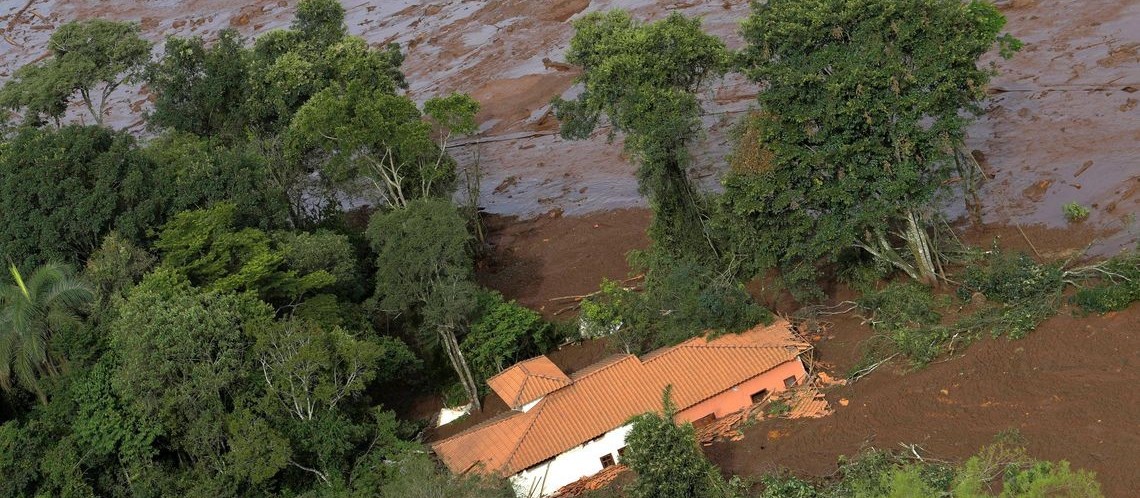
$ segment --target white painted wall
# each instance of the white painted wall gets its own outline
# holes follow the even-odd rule
[[[633,425],[624,425],[608,432],[599,439],[579,446],[563,453],[545,463],[514,475],[510,479],[514,486],[517,494],[520,498],[537,498],[546,496],[581,478],[595,474],[603,469],[600,459],[603,455],[611,454],[616,462],[621,462],[617,451],[625,445],[625,438]]]
[[[441,409],[439,414],[437,426],[442,426],[451,422],[469,413],[472,407],[472,404],[468,404],[463,406],[452,408],[448,408],[446,407]]]

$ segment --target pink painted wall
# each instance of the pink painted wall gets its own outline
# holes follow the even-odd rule
[[[712,413],[718,418],[733,413],[751,405],[751,395],[765,388],[772,394],[786,390],[783,380],[794,375],[798,382],[802,382],[807,373],[802,362],[797,359],[780,365],[756,377],[752,378],[717,395],[680,412],[675,417],[677,421],[690,422],[697,420]]]

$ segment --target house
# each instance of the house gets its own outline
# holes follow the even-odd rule
[[[802,382],[807,373],[801,356],[812,347],[794,335],[788,322],[780,319],[771,326],[759,326],[740,334],[729,334],[711,340],[700,337],[638,357],[633,355],[616,355],[568,376],[544,356],[520,362],[488,380],[489,385],[513,410],[431,445],[437,455],[454,473],[483,472],[510,477],[520,497],[543,497],[567,484],[620,462],[632,416],[661,409],[661,395],[666,385],[672,385],[672,395],[678,409],[676,420],[701,425],[760,401],[768,395]]]

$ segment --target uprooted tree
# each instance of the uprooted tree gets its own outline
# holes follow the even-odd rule
[[[746,123],[744,136],[757,151],[746,164],[738,164],[725,180],[724,222],[735,239],[736,250],[755,263],[756,271],[778,266],[786,282],[811,297],[818,264],[834,261],[842,251],[857,247],[926,284],[937,283],[941,259],[931,231],[940,194],[946,194],[969,118],[978,113],[992,69],[979,67],[979,59],[996,45],[1006,57],[1021,45],[1008,35],[998,36],[1006,21],[999,11],[987,2],[947,0],[873,0],[856,4],[839,0],[773,0],[756,4],[742,31],[748,44],[739,58],[744,72],[764,89],[758,95],[760,109]]]

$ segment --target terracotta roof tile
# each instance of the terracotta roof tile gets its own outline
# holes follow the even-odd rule
[[[487,384],[512,408],[517,409],[551,392],[571,384],[571,379],[564,374],[558,367],[545,356],[540,356],[516,364],[500,373],[488,379]]]
[[[486,471],[512,475],[625,424],[632,416],[660,409],[660,396],[666,385],[673,385],[673,397],[680,411],[795,358],[811,346],[792,335],[787,321],[781,320],[770,326],[759,326],[742,334],[721,336],[712,340],[696,338],[653,354],[644,361],[630,354],[612,357],[575,375],[565,386],[545,393],[545,397],[526,413],[516,412],[433,444],[433,449],[453,472],[465,472],[482,461]],[[497,382],[504,391],[492,385],[499,394],[516,392],[518,374],[505,372]],[[525,371],[530,372],[529,362],[547,360],[542,357],[512,367],[527,364]]]

